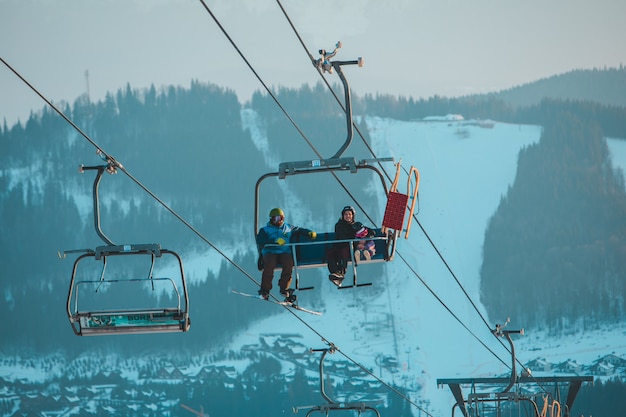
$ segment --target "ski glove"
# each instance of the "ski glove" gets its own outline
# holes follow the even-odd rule
[[[276,241],[277,244],[281,246],[285,244],[286,242],[286,240],[282,238],[278,238]]]
[[[314,231],[310,231],[308,234],[309,237],[313,240],[315,240],[317,236],[317,233]]]

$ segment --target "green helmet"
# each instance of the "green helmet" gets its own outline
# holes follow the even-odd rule
[[[280,208],[273,208],[269,213],[269,217],[279,216],[283,216],[284,218],[284,213],[282,209]]]

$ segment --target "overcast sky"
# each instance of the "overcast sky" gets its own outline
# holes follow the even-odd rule
[[[350,60],[362,56],[366,62],[364,68],[348,67],[344,69],[355,95],[380,92],[417,98],[435,95],[452,96],[497,91],[575,69],[617,67],[626,63],[626,0],[389,0],[280,0],[308,48],[315,56],[320,48],[331,49],[339,39],[344,45],[335,59]],[[56,103],[64,101],[71,103],[88,89],[91,100],[96,101],[130,83],[132,88],[171,85],[188,87],[192,79],[214,83],[235,90],[243,103],[262,86],[225,37],[200,0],[0,0],[0,56],[44,95]],[[293,87],[319,82],[319,77],[275,0],[204,0],[265,83],[272,88],[282,85]],[[4,65],[0,62],[0,120],[5,117],[8,124],[26,120],[31,110],[39,110],[46,104]],[[340,82],[335,74],[330,80]]]

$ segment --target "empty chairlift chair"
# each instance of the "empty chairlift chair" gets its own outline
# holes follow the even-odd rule
[[[190,329],[189,299],[182,259],[176,252],[161,248],[160,244],[132,244],[116,245],[101,231],[99,210],[98,191],[99,184],[104,171],[115,174],[116,168],[115,161],[107,160],[107,165],[90,167],[81,166],[81,172],[88,170],[98,170],[93,186],[94,218],[96,232],[107,245],[98,247],[94,250],[86,249],[65,251],[63,259],[67,253],[83,252],[74,262],[67,300],[67,313],[72,329],[76,335],[82,336],[124,334],[136,334],[174,332],[186,332]],[[131,262],[139,262],[139,267]]]

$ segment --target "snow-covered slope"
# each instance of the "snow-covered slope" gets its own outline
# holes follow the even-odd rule
[[[303,337],[301,342],[313,348],[326,347],[320,336],[337,346],[345,356],[376,372],[384,381],[407,389],[414,400],[436,415],[447,415],[454,401],[450,391],[436,387],[436,378],[491,376],[509,373],[510,355],[489,330],[506,317],[487,318],[479,300],[479,274],[483,237],[489,218],[514,180],[519,150],[538,141],[541,134],[541,127],[490,122],[479,122],[446,117],[410,122],[373,118],[366,120],[377,155],[390,155],[407,167],[414,165],[421,173],[418,220],[460,283],[460,287],[417,223],[412,225],[410,239],[399,241],[397,258],[385,266],[385,275],[374,282],[373,290],[357,289],[338,291],[326,280],[326,270],[319,271],[323,305],[315,305],[314,297],[302,292],[299,299],[302,305],[320,308],[325,314],[321,317],[301,315],[304,324],[288,313],[270,316],[233,341],[233,348],[257,342],[260,334],[299,333]],[[540,356],[556,364],[570,358],[588,364],[599,357],[613,352],[626,353],[625,327],[554,339],[536,330],[516,339],[517,357],[523,364]],[[626,141],[610,140],[614,165],[626,167]],[[387,356],[397,359],[399,367],[392,373],[377,365],[380,358]],[[367,266],[359,268],[359,279],[367,274]],[[464,293],[463,288],[480,311],[480,316]],[[398,190],[405,193],[405,176]],[[524,327],[513,319],[511,326]],[[497,354],[497,359],[483,344]],[[387,203],[380,200],[381,209]],[[259,306],[263,309],[277,306]]]

